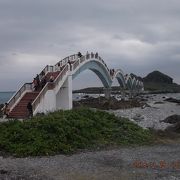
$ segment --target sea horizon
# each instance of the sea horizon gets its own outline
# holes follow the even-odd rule
[[[9,100],[16,91],[0,91],[0,104],[3,104],[9,101]]]

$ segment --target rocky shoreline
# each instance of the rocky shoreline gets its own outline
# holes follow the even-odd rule
[[[180,109],[179,100],[176,100],[176,98],[171,98],[170,99],[168,94],[160,94],[156,95],[152,94],[154,95],[148,95],[141,97],[144,99],[146,99],[147,106],[127,109],[113,110],[108,111],[118,116],[126,117],[135,122],[139,125],[144,128],[150,128],[158,130],[164,130],[168,127],[173,125],[172,124],[165,122],[162,121],[167,118],[169,116],[176,115],[180,115]],[[169,103],[169,99],[171,100]]]
[[[101,96],[96,98],[89,96],[87,98],[79,100],[80,101],[75,101],[73,102],[73,106],[74,108],[83,107],[95,108],[103,110],[110,110],[110,109],[114,110],[123,109],[127,109],[135,107],[142,107],[147,105],[145,101],[147,101],[137,97],[137,98],[125,100],[119,100],[114,97],[111,97],[108,101],[105,97],[101,97]]]
[[[126,117],[139,125],[144,128],[149,128],[157,130],[164,130],[169,127],[173,126],[173,125],[167,122],[163,122],[163,120],[170,116],[175,115],[180,115],[180,100],[176,99],[176,95],[180,97],[180,94],[170,93],[172,94],[145,94],[138,96],[133,99],[125,100],[118,100],[114,97],[113,97],[109,100],[108,100],[103,97],[94,98],[92,97],[88,97],[79,101],[74,102],[74,107],[88,107],[100,109],[105,110],[118,116]]]

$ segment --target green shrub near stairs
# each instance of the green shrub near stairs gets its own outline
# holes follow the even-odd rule
[[[152,141],[152,136],[149,130],[142,129],[142,128],[126,119],[122,118],[118,118],[113,115],[106,112],[96,110],[82,109],[77,109],[65,111],[59,111],[43,116],[38,116],[22,121],[15,120],[7,122],[0,123],[0,151],[3,151],[15,156],[36,156],[43,155],[66,154],[76,152],[77,150],[93,148],[104,146],[117,145],[141,145],[146,144]]]

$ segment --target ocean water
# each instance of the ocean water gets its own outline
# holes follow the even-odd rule
[[[3,104],[9,100],[15,92],[0,92],[0,104]]]

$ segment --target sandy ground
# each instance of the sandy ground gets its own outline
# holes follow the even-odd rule
[[[147,95],[144,97],[148,97],[148,101],[147,104],[151,107],[140,108],[136,108],[116,110],[112,110],[108,111],[111,112],[118,116],[126,117],[135,122],[142,127],[147,128],[162,129],[162,130],[166,128],[168,126],[170,126],[170,124],[161,122],[160,121],[165,119],[167,117],[174,114],[179,114],[180,116],[180,105],[175,104],[177,103],[172,103],[164,101],[165,97],[167,98],[168,97],[179,96],[180,98],[180,94],[174,94],[176,95],[170,94],[165,94],[167,95],[161,94],[157,95]]]

